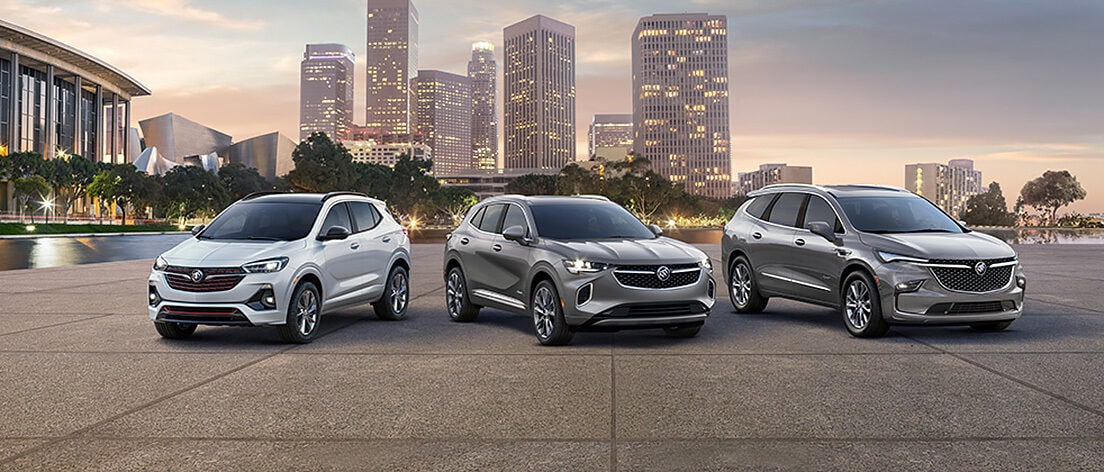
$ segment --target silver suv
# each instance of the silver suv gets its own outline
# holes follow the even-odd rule
[[[925,199],[900,188],[862,185],[828,186],[796,185],[773,185],[752,193],[726,226],[721,248],[733,307],[740,313],[762,312],[770,297],[782,297],[840,309],[848,332],[857,337],[877,337],[886,333],[890,324],[946,325],[963,324],[985,332],[1003,330],[1021,315],[1026,281],[1014,250],[1000,239],[970,230]]]
[[[603,197],[503,196],[489,199],[472,208],[461,225],[446,240],[444,260],[447,312],[454,321],[473,321],[483,306],[531,315],[538,340],[545,345],[568,344],[576,331],[611,331],[634,328],[662,328],[673,337],[696,336],[714,304],[714,285],[711,262],[705,253],[687,244],[661,236],[659,227],[645,225],[625,209]]]
[[[316,335],[324,311],[371,302],[378,318],[395,321],[405,317],[409,294],[410,243],[405,230],[393,219],[383,202],[350,192],[336,192],[327,194],[291,193],[266,193],[249,195],[226,209],[206,227],[194,228],[193,236],[157,258],[148,281],[148,312],[160,336],[176,339],[190,337],[199,325],[277,326],[284,341],[308,344]]]

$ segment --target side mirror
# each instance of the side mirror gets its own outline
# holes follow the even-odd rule
[[[962,220],[958,220],[957,222],[961,227],[966,228],[968,227],[968,225],[966,221]]]
[[[319,235],[317,239],[321,241],[334,240],[342,240],[348,238],[351,233],[349,229],[342,226],[331,226],[324,235]]]
[[[204,230],[206,226],[202,224],[196,226],[191,229],[191,235],[193,236],[197,236]]]
[[[527,244],[530,242],[527,236],[527,232],[525,228],[519,225],[515,225],[506,228],[503,232],[503,237],[508,240],[516,242],[520,244]]]
[[[652,232],[655,236],[662,236],[663,232],[663,230],[658,226],[654,224],[652,224],[648,225],[648,227]]]
[[[832,227],[828,223],[821,221],[814,221],[807,224],[806,226],[809,231],[833,243],[837,242],[837,238]]]

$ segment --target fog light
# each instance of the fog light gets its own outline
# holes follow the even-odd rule
[[[1025,289],[1026,287],[1026,278],[1021,276],[1017,276],[1016,281],[1016,285],[1021,289]]]
[[[276,300],[274,294],[270,291],[266,291],[262,296],[261,301],[264,306],[271,308],[276,308]]]
[[[150,306],[155,306],[157,305],[162,301],[154,286],[150,285],[148,293],[148,302]]]
[[[592,298],[593,288],[591,282],[579,289],[577,296],[577,306],[581,306],[589,302]]]
[[[903,293],[914,292],[918,290],[922,286],[926,279],[919,279],[910,281],[900,282],[895,285],[895,290],[899,293]]]

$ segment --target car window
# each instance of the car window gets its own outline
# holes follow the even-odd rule
[[[217,217],[200,235],[200,239],[223,240],[296,240],[307,236],[317,217],[322,205],[316,203],[266,202],[254,202],[250,201],[234,204]]]
[[[763,195],[753,198],[748,204],[745,211],[754,217],[762,219],[765,211],[774,198],[776,194],[770,194],[766,195]]]
[[[917,195],[895,197],[839,197],[839,202],[851,224],[860,231],[875,233],[909,233],[932,232],[961,233],[963,229],[951,218],[931,202]]]
[[[494,233],[499,232],[498,224],[504,209],[502,204],[495,204],[487,207],[484,214],[483,218],[478,226],[480,230],[487,232]]]
[[[332,207],[326,218],[322,227],[322,232],[323,234],[329,231],[329,229],[335,226],[341,226],[352,232],[353,229],[346,203],[340,203]]]
[[[614,203],[597,201],[586,201],[569,203],[533,203],[530,207],[539,237],[563,240],[613,239],[656,239],[655,234],[637,218],[620,206]]]
[[[478,210],[471,218],[469,222],[472,226],[479,227],[485,212],[486,208],[487,207],[483,207]]]
[[[517,205],[507,205],[505,217],[503,221],[502,228],[504,230],[512,226],[520,226],[528,230],[526,218],[522,209]]]
[[[804,218],[803,225],[808,225],[808,223],[818,221],[826,222],[838,233],[842,233],[842,227],[834,211],[828,202],[821,197],[817,196],[810,196]]]
[[[377,226],[380,222],[381,217],[373,204],[366,202],[349,202],[348,204],[353,216],[354,223],[356,227],[355,232],[361,232],[369,230]]]
[[[770,209],[768,217],[768,221],[781,225],[796,227],[800,210],[806,195],[801,193],[784,193],[778,197]]]

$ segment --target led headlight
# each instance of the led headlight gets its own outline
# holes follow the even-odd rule
[[[248,273],[268,273],[277,272],[283,269],[287,264],[289,259],[286,257],[277,258],[249,263],[242,266],[242,269]]]
[[[929,262],[925,259],[898,254],[879,250],[877,254],[882,261],[887,263],[896,262],[927,263],[925,262]]]
[[[712,271],[713,268],[711,260],[708,256],[700,261],[699,262],[700,267],[707,270]]]
[[[564,260],[563,263],[567,271],[572,274],[589,273],[596,273],[606,269],[610,266],[604,263],[594,262],[581,259],[577,259],[573,260]]]
[[[915,292],[920,289],[920,288],[927,279],[918,279],[916,280],[906,281],[900,282],[895,285],[895,290],[899,293],[904,293]]]
[[[167,261],[160,256],[158,256],[153,266],[153,270],[161,271],[165,269],[168,265]]]

